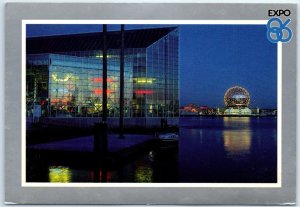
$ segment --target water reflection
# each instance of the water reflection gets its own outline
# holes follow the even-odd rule
[[[68,183],[72,181],[71,179],[72,175],[71,171],[68,167],[58,166],[50,166],[49,169],[49,182]]]
[[[234,159],[241,158],[249,154],[250,153],[251,143],[251,132],[249,131],[224,131],[223,133],[224,147],[227,153],[227,157],[230,158]]]
[[[251,120],[250,117],[223,117],[223,123],[225,127],[230,128],[234,127],[238,127],[245,126],[243,127],[249,128],[250,120]]]
[[[135,166],[136,167],[134,171],[134,182],[143,183],[149,183],[153,182],[153,169],[151,165],[151,159],[148,158],[154,158],[153,152],[147,155],[145,160],[140,160],[136,161]]]
[[[225,149],[227,157],[233,160],[238,160],[245,159],[250,152],[251,144],[251,132],[249,124],[250,124],[250,118],[248,117],[224,117],[223,121],[224,123],[225,128],[226,128],[223,132],[224,149]],[[228,131],[227,128],[228,128],[230,129]]]
[[[111,182],[112,178],[112,172],[107,170],[106,168],[99,168],[97,165],[93,170],[89,171],[89,179],[94,182],[98,183],[99,182]]]
[[[153,170],[151,166],[143,164],[139,165],[138,165],[135,170],[134,175],[134,181],[137,182],[145,183],[146,181],[146,183],[153,182]]]
[[[45,156],[42,160],[40,154],[30,154],[26,157],[27,161],[26,181],[29,182],[93,182],[98,183],[102,182],[141,183],[149,182],[156,183],[205,183],[209,182],[216,183],[271,183],[277,181],[277,119],[272,117],[257,118],[251,117],[190,117],[185,118],[181,118],[181,124],[179,142],[178,153],[164,153],[159,150],[154,150],[146,154],[140,155],[125,162],[120,163],[116,166],[108,166],[105,168],[92,162],[83,163],[75,163],[71,160],[56,158],[59,160],[53,160],[53,155]]]

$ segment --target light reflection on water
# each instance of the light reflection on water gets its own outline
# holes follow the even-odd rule
[[[136,182],[140,183],[145,182],[193,182],[197,183],[206,182],[252,182],[256,183],[271,182],[276,182],[277,172],[277,121],[276,117],[257,118],[243,117],[190,117],[181,118],[181,123],[179,143],[179,151],[171,156],[156,156],[155,152],[150,152],[120,166],[116,169],[94,169],[93,167],[73,166],[66,163],[55,165],[52,163],[40,162],[36,159],[28,160],[28,164],[27,173],[29,182],[130,182]]]
[[[179,178],[180,182],[242,182],[263,182],[276,182],[277,174],[277,117],[214,117],[181,117],[179,157]]]
[[[69,167],[59,166],[50,166],[49,169],[49,182],[54,183],[67,183],[71,182],[72,175],[71,171]]]
[[[250,120],[251,120],[250,117],[223,117],[223,119],[224,127],[231,128],[238,128],[242,127],[245,128],[249,128]]]
[[[239,160],[247,157],[250,152],[251,144],[251,130],[249,125],[250,123],[250,117],[224,117],[223,122],[224,120],[224,126],[227,128],[232,128],[230,129],[224,129],[223,134],[224,148],[227,153],[227,157],[233,160]]]
[[[135,171],[135,182],[142,183],[149,183],[153,182],[153,168],[152,170],[151,166],[138,166]]]
[[[250,153],[251,143],[251,132],[249,131],[224,131],[223,134],[224,144],[224,148],[227,153],[227,157],[233,159],[239,159],[244,158]]]

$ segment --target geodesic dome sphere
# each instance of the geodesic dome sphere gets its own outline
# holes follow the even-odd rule
[[[224,102],[227,107],[244,106],[248,106],[250,102],[250,96],[248,92],[245,88],[239,86],[235,86],[230,88],[226,91],[226,92],[224,96]]]

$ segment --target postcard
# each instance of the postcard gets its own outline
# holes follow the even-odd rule
[[[174,204],[178,205],[197,204],[226,204],[265,205],[269,204],[288,205],[295,204],[296,100],[296,5],[290,4],[134,4],[101,3],[95,4],[67,4],[11,3],[6,6],[6,157],[6,204]],[[206,13],[208,9],[220,13]]]

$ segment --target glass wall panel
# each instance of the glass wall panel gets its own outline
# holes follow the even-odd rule
[[[152,117],[175,117],[179,116],[179,101],[178,78],[179,74],[178,65],[178,30],[176,29],[149,47],[148,47],[146,52],[147,56],[147,77],[149,81],[145,83],[143,87],[144,87],[146,91],[143,95],[145,99],[143,103],[146,104],[147,112],[147,116]]]
[[[41,102],[45,104],[43,110],[45,115],[59,117],[97,117],[102,116],[102,86],[103,82],[102,77],[102,66],[103,54],[101,50],[93,50],[89,51],[75,51],[53,54],[29,55],[27,57],[26,86],[28,111],[30,112],[33,102]],[[129,48],[125,49],[124,98],[124,117],[175,117],[179,115],[179,96],[178,45],[178,30],[176,29],[146,48]],[[108,60],[108,115],[111,117],[119,117],[120,77],[120,49],[109,49],[107,58]]]
[[[26,116],[30,117],[33,116],[33,109],[35,104],[41,105],[41,108],[42,116],[48,116],[48,84],[49,70],[48,72],[49,57],[46,55],[37,55],[34,57],[27,56],[26,63]]]

